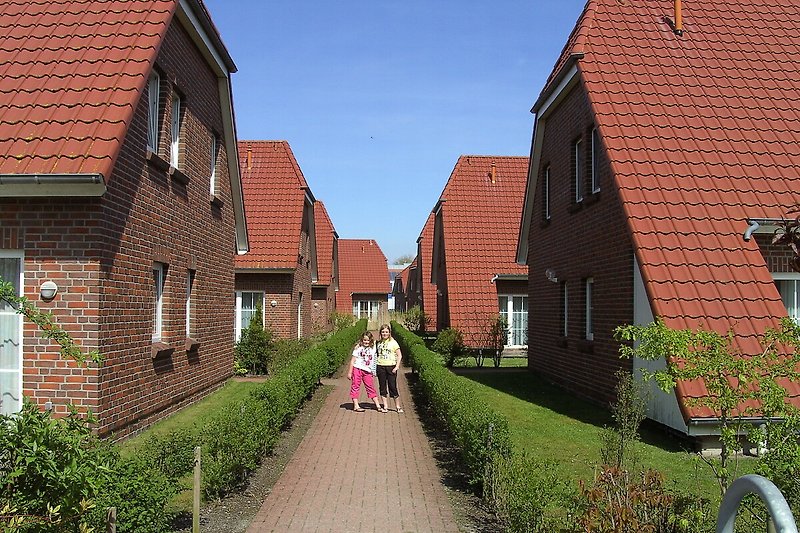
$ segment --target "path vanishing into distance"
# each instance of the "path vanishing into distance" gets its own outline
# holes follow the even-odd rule
[[[392,409],[387,414],[376,411],[371,401],[360,401],[366,412],[353,412],[349,393],[350,382],[345,376],[323,381],[334,387],[293,456],[248,528],[247,533],[276,532],[387,533],[406,532],[455,533],[459,531],[449,499],[441,480],[441,476],[409,390],[407,380],[408,368],[403,368],[398,379],[398,386],[405,413],[398,413]]]

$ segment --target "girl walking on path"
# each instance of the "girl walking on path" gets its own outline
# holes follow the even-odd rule
[[[353,411],[358,412],[364,412],[364,410],[359,404],[358,400],[360,393],[361,383],[363,382],[369,399],[373,400],[377,410],[382,411],[373,382],[373,376],[376,371],[376,354],[374,346],[374,341],[372,333],[368,331],[363,334],[359,343],[354,348],[347,374],[347,378],[351,380],[350,396],[353,402]]]
[[[389,397],[394,398],[395,408],[398,413],[404,412],[400,402],[397,386],[397,375],[399,371],[402,359],[402,353],[398,343],[391,337],[391,329],[388,324],[384,324],[379,328],[380,339],[377,344],[377,376],[379,381],[380,395],[383,399],[383,403],[382,412],[388,412],[389,401]]]

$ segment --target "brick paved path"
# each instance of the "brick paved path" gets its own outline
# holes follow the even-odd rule
[[[361,406],[367,410],[362,413],[352,412],[349,397],[349,381],[344,377],[325,381],[335,386],[294,455],[249,527],[248,533],[267,532],[320,532],[353,533],[458,532],[449,499],[441,483],[439,473],[407,387],[406,376],[402,374],[397,381],[405,413],[375,411],[372,401],[367,401],[362,388]]]

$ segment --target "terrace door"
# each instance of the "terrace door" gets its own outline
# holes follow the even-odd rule
[[[6,415],[16,413],[21,409],[22,395],[22,318],[13,307],[4,301],[0,300],[0,414]],[[18,252],[0,251],[0,276],[3,282],[10,283],[14,292],[19,297],[22,293],[22,254]]]

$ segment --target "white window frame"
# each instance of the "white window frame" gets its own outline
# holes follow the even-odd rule
[[[171,130],[170,153],[170,166],[176,169],[179,168],[180,158],[180,145],[181,99],[180,95],[174,90],[171,111]]]
[[[266,323],[265,294],[263,291],[251,290],[237,290],[235,293],[235,324],[234,339],[237,343],[241,337],[241,333],[243,329],[242,324],[242,308],[243,294],[253,294],[260,295],[260,298],[262,310],[262,326]]]
[[[16,365],[15,369],[0,369],[0,373],[7,374],[16,374],[18,377],[17,382],[18,386],[15,392],[15,398],[19,401],[18,406],[20,409],[22,405],[23,385],[23,364],[24,342],[24,326],[22,316],[13,311],[0,311],[5,316],[11,317],[17,321],[17,336],[19,342]],[[19,277],[17,281],[19,289],[18,297],[24,295],[24,252],[21,250],[0,250],[0,258],[13,259],[19,260]],[[0,402],[2,402],[2,396],[0,396]],[[0,413],[5,412],[0,409]],[[11,414],[10,410],[7,414]]]
[[[358,319],[366,317],[369,320],[373,320],[377,318],[380,311],[380,301],[374,300],[353,300],[353,315]],[[367,308],[363,311],[367,314],[362,314],[362,307]]]
[[[185,336],[188,338],[192,337],[192,322],[193,318],[192,311],[192,296],[196,275],[196,271],[192,269],[187,269],[186,288],[185,317],[185,327],[186,325]]]
[[[500,315],[506,319],[507,327],[506,347],[518,348],[527,346],[527,344],[512,344],[511,341],[513,337],[512,331],[513,329],[514,305],[514,298],[523,298],[527,302],[530,297],[526,294],[517,294],[509,293],[507,294],[498,294],[498,305]],[[522,330],[525,334],[527,333],[529,312],[526,306],[524,322],[525,324]],[[504,311],[500,305],[500,301],[502,298],[506,298],[506,308]]]
[[[590,171],[591,181],[591,191],[593,195],[600,192],[598,160],[599,141],[597,129],[593,127],[591,134],[591,156],[590,163],[591,167]]]
[[[594,319],[593,306],[593,278],[590,277],[585,280],[585,339],[593,342],[594,338],[593,317]]]
[[[794,322],[800,323],[800,273],[789,272],[781,273],[773,272],[772,275],[774,281],[795,281],[795,289],[794,296],[795,300],[794,305],[797,312],[797,316],[793,316],[789,313],[789,317],[796,321]],[[788,308],[787,313],[788,315]]]
[[[575,203],[579,203],[583,201],[583,159],[581,151],[582,151],[582,139],[577,139],[573,145],[574,167]]]
[[[147,148],[154,153],[158,153],[159,136],[160,128],[159,120],[160,98],[160,75],[155,71],[153,71],[148,82],[148,119],[147,142]]]
[[[154,262],[152,270],[153,272],[154,305],[153,326],[153,331],[152,338],[153,342],[157,342],[161,341],[163,333],[163,306],[165,282],[165,275],[167,268],[164,263]]]
[[[545,220],[551,220],[550,203],[550,167],[548,164],[544,171],[543,195],[544,203],[544,210]]]
[[[563,292],[562,299],[563,316],[561,317],[563,322],[562,327],[562,335],[564,338],[568,338],[569,329],[568,324],[569,326],[569,313],[569,304],[568,306],[569,298],[569,294],[568,285],[566,281],[564,281],[562,287]]]
[[[211,150],[210,154],[211,158],[210,163],[210,195],[215,197],[216,193],[216,189],[218,148],[218,140],[216,134],[212,133],[211,138]]]

